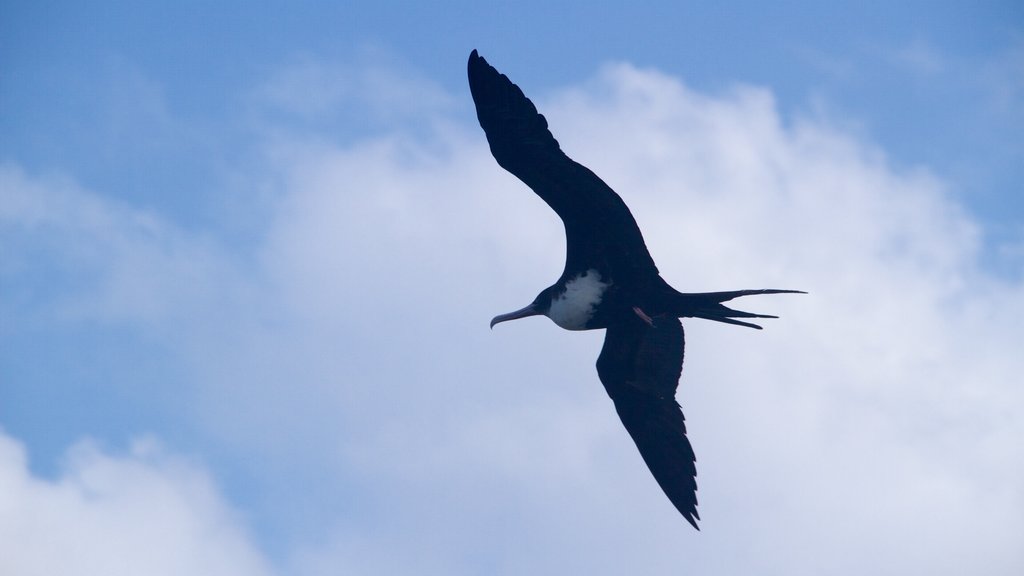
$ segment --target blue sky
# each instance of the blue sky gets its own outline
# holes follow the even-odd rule
[[[1015,2],[791,3],[770,10],[760,3],[646,3],[596,10],[588,3],[383,5],[379,3],[80,4],[35,2],[0,6],[0,484],[0,573],[87,573],[115,564],[123,572],[240,574],[620,572],[679,573],[962,572],[984,561],[992,574],[1020,572],[1024,559],[1014,536],[1024,531],[1018,342],[1024,303],[1024,129],[1024,10]],[[519,84],[544,112],[564,149],[611,183],[630,205],[666,278],[683,291],[781,286],[808,289],[810,297],[760,300],[750,308],[782,316],[760,333],[687,322],[689,350],[679,395],[698,455],[702,532],[694,534],[657,490],[618,423],[593,369],[601,334],[568,334],[539,319],[486,330],[492,315],[525,304],[560,272],[563,240],[556,217],[491,160],[466,87],[465,60],[473,47]]]

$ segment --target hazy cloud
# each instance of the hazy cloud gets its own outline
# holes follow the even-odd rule
[[[61,475],[52,480],[37,477],[28,470],[23,445],[0,432],[0,572],[7,574],[29,575],[74,574],[160,574],[258,575],[271,573],[261,553],[254,548],[237,513],[231,510],[201,467],[189,461],[167,455],[155,440],[135,440],[128,455],[111,456],[86,440],[69,450]]]
[[[1024,532],[1024,461],[1020,354],[1024,285],[981,268],[980,229],[929,170],[893,167],[877,148],[815,118],[781,118],[770,91],[748,86],[710,97],[656,72],[616,64],[585,85],[552,95],[532,94],[567,152],[599,173],[631,205],[664,276],[682,291],[772,287],[807,289],[810,296],[753,299],[743,308],[782,316],[761,332],[689,321],[687,361],[679,394],[697,451],[703,532],[694,533],[663,498],[619,424],[593,370],[601,334],[568,334],[540,319],[486,330],[491,315],[520,307],[558,276],[564,255],[561,225],[545,205],[492,161],[480,130],[438,115],[426,140],[398,127],[354,143],[338,144],[297,131],[268,143],[265,158],[274,198],[271,221],[242,255],[217,242],[217,230],[190,234],[144,213],[117,208],[96,194],[5,169],[4,195],[17,201],[3,213],[18,256],[51,242],[50,260],[83,245],[99,245],[101,256],[80,263],[101,279],[69,286],[97,314],[117,317],[132,309],[140,322],[177,323],[167,343],[188,363],[197,434],[241,461],[248,489],[226,496],[261,519],[254,529],[288,542],[278,563],[297,573],[375,572],[470,573],[829,573],[1015,573],[1024,563],[1015,535]],[[201,474],[187,467],[185,494],[226,515]],[[98,462],[151,470],[145,465],[92,453],[68,478]],[[300,69],[294,86],[282,75],[277,94],[301,94],[308,79]],[[247,561],[262,570],[258,555],[230,537]],[[19,486],[39,484],[16,465]],[[165,487],[150,470],[139,482]]]

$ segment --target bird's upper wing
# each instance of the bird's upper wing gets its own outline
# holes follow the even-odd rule
[[[607,269],[625,272],[622,268],[657,272],[635,220],[622,199],[595,174],[563,153],[549,130],[545,119],[518,86],[490,65],[474,49],[468,61],[469,83],[480,123],[487,137],[493,156],[499,164],[534,190],[561,218],[566,228],[567,244],[567,266],[576,262],[604,263]]]
[[[672,503],[696,529],[699,516],[697,512],[695,455],[687,438],[683,414],[674,396],[682,368],[684,349],[684,331],[677,317],[656,316],[651,326],[638,319],[626,325],[608,327],[603,348],[597,363],[599,376],[614,404],[622,422],[634,441],[654,477]]]

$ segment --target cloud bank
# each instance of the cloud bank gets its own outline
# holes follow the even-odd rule
[[[207,475],[196,465],[165,453],[155,441],[142,439],[134,443],[129,455],[111,456],[89,442],[81,442],[68,452],[63,472],[55,481],[39,478],[28,470],[24,447],[6,434],[0,434],[0,535],[3,553],[0,557],[0,571],[6,574],[35,575],[58,574],[233,574],[251,576],[271,573],[267,562],[251,542],[238,515],[227,506]]]
[[[754,299],[744,309],[781,315],[761,332],[689,321],[687,358],[679,393],[698,458],[702,533],[689,530],[651,480],[593,372],[602,334],[569,334],[539,319],[486,330],[493,314],[522,306],[558,276],[564,255],[561,225],[542,202],[494,163],[468,109],[456,120],[441,106],[413,131],[398,126],[357,142],[340,143],[312,130],[320,99],[303,106],[301,85],[259,89],[305,114],[302,127],[263,126],[263,166],[251,176],[253,189],[270,190],[270,200],[246,216],[262,223],[254,242],[239,249],[218,229],[190,231],[156,214],[118,204],[102,194],[7,166],[0,173],[0,225],[13,257],[0,269],[22,305],[14,318],[33,323],[50,308],[80,311],[51,320],[54,331],[92,321],[160,335],[158,343],[185,366],[181,378],[163,383],[186,399],[164,417],[191,429],[195,449],[221,457],[209,472],[89,452],[55,484],[30,477],[15,442],[7,438],[2,474],[26,493],[70,493],[63,508],[32,497],[18,505],[26,516],[39,508],[55,531],[78,535],[90,517],[110,532],[146,525],[209,524],[219,539],[197,543],[182,535],[167,546],[213,545],[234,552],[226,573],[268,570],[205,478],[224,470],[225,497],[246,515],[276,570],[288,573],[719,573],[1016,573],[1024,564],[1015,536],[1024,533],[1024,463],[1020,343],[1024,285],[982,268],[981,227],[926,168],[892,166],[882,151],[816,117],[781,118],[769,91],[751,86],[703,95],[656,71],[613,64],[585,85],[535,99],[568,154],[596,171],[630,204],[664,277],[683,291],[773,287],[806,289],[810,296]],[[148,489],[185,506],[151,521],[118,503]],[[45,293],[27,293],[21,277],[35,254],[64,281]],[[87,500],[83,483],[93,467],[114,469],[118,480],[98,501]],[[44,534],[27,530],[20,562],[41,566]],[[308,66],[275,82],[304,82]]]

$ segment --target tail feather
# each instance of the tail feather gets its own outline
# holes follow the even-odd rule
[[[759,325],[739,320],[735,318],[776,318],[778,316],[759,314],[731,309],[721,303],[740,297],[754,295],[793,293],[805,294],[807,292],[796,290],[772,289],[748,289],[733,291],[698,293],[679,293],[680,310],[679,317],[695,317],[758,329],[762,329]]]

